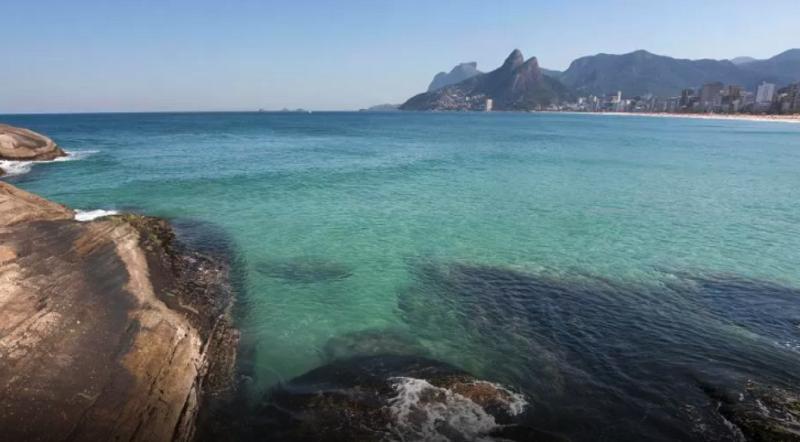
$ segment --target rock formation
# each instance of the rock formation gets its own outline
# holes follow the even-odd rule
[[[73,211],[0,181],[0,433],[5,441],[83,441],[106,440],[147,441],[191,440],[201,401],[226,389],[232,374],[237,337],[229,318],[230,293],[226,266],[182,249],[165,221],[133,215],[112,216],[85,223],[75,221]],[[43,154],[41,148],[22,141],[23,148]],[[17,140],[37,139],[23,131]],[[51,153],[57,149],[46,139]],[[4,127],[7,142],[12,135]]]
[[[473,77],[482,73],[482,72],[477,69],[477,62],[468,62],[457,65],[448,73],[444,72],[440,72],[434,76],[434,77],[428,88],[428,92],[432,92],[453,84],[456,84],[460,82]]]
[[[772,386],[761,385],[748,380],[741,391],[729,392],[706,385],[702,386],[708,395],[717,402],[718,411],[732,425],[739,430],[746,440],[770,442],[795,442],[800,441],[800,395]]]
[[[556,80],[543,74],[535,57],[525,60],[520,50],[514,50],[501,67],[491,72],[474,76],[459,83],[414,96],[401,106],[401,110],[484,110],[488,99],[493,100],[493,110],[536,110],[559,102],[569,96],[568,89]]]
[[[53,142],[50,138],[30,130],[11,126],[0,123],[0,160],[27,161],[41,161],[52,160],[67,154]]]
[[[336,361],[310,371],[274,389],[255,412],[250,421],[236,426],[246,431],[235,440],[312,440],[316,441],[451,440],[457,441],[478,440],[523,440],[562,441],[562,437],[520,424],[516,419],[526,411],[527,403],[523,396],[500,385],[478,379],[448,364],[421,357],[402,355],[355,356]]]

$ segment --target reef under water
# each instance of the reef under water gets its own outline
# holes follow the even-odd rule
[[[616,281],[585,274],[534,274],[502,267],[455,263],[443,264],[427,262],[417,265],[415,282],[400,295],[399,307],[410,328],[434,349],[434,355],[480,376],[519,388],[531,404],[525,418],[527,424],[578,440],[727,440],[744,437],[763,437],[736,425],[737,419],[720,411],[720,397],[758,397],[770,391],[773,397],[795,398],[800,379],[800,289],[765,281],[724,274],[664,274],[662,279],[647,283]],[[791,400],[770,400],[765,395],[759,403],[794,404]],[[777,433],[790,433],[785,424]],[[792,409],[787,404],[778,414]]]
[[[800,289],[734,275],[665,273],[652,283],[615,281],[584,274],[531,273],[504,267],[457,263],[416,262],[413,282],[398,294],[398,309],[408,328],[369,329],[332,337],[321,350],[321,366],[275,387],[236,411],[228,410],[226,434],[235,434],[234,440],[290,440],[360,441],[625,440],[798,440],[800,355],[795,344],[800,338]]]
[[[295,283],[314,283],[334,281],[345,279],[352,275],[352,269],[343,264],[315,257],[294,257],[289,259],[279,260],[274,260],[258,262],[255,267],[257,272],[268,277]]]

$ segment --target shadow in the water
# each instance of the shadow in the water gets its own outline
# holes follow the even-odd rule
[[[529,424],[569,435],[577,440],[727,440],[733,437],[730,427],[716,409],[716,403],[699,384],[706,379],[734,390],[749,378],[791,389],[800,384],[800,354],[782,345],[800,338],[800,290],[767,282],[731,276],[674,276],[650,283],[620,282],[582,274],[564,275],[530,274],[501,267],[426,262],[414,267],[415,282],[399,295],[399,310],[411,329],[424,339],[438,342],[433,355],[482,376],[513,385],[527,392],[533,404]]]
[[[246,263],[243,256],[230,236],[222,227],[212,223],[194,219],[179,218],[170,220],[180,246],[228,264],[230,283],[234,298],[232,313],[235,325],[240,323],[239,319],[243,317],[248,310],[250,302],[246,288]],[[240,340],[237,352],[235,375],[231,388],[222,392],[216,392],[211,396],[206,395],[198,417],[196,439],[200,441],[237,440],[230,424],[248,409],[247,384],[253,376],[254,346],[244,340]]]
[[[395,355],[413,355],[420,356],[425,355],[427,351],[418,340],[409,333],[398,329],[368,329],[349,333],[331,338],[324,346],[321,353],[322,359],[328,362],[360,356]]]
[[[339,263],[316,257],[296,257],[282,260],[278,260],[262,261],[255,264],[255,268],[257,272],[265,276],[278,279],[292,283],[316,283],[342,280],[352,276],[352,270],[349,266]]]

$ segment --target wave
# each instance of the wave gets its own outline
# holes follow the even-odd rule
[[[120,212],[113,210],[96,209],[94,210],[89,210],[85,211],[81,210],[75,210],[75,220],[82,222],[92,221],[92,220],[103,217],[117,214]]]
[[[395,427],[392,432],[399,436],[401,440],[448,441],[453,439],[453,432],[458,433],[456,440],[487,441],[495,440],[488,435],[500,427],[493,416],[488,413],[485,408],[468,397],[451,389],[438,387],[422,379],[407,377],[397,377],[392,379],[396,396],[389,401],[389,407]],[[484,381],[476,381],[480,386],[491,388],[505,398],[501,404],[507,414],[513,416],[523,413],[528,404],[522,395],[513,392],[497,384]]]
[[[72,161],[82,159],[99,152],[98,150],[83,150],[81,151],[65,151],[66,156],[55,158],[57,159],[42,161],[26,161],[4,160],[0,160],[0,168],[5,172],[5,176],[17,176],[25,174],[31,171],[32,167],[37,164],[42,164],[46,163]]]

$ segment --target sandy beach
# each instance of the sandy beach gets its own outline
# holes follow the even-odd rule
[[[635,112],[552,112],[555,113],[585,114],[595,115],[651,117],[662,118],[680,118],[695,119],[718,120],[758,121],[790,123],[800,123],[800,114],[782,115],[762,115],[740,114],[696,114],[674,113],[657,113]]]

